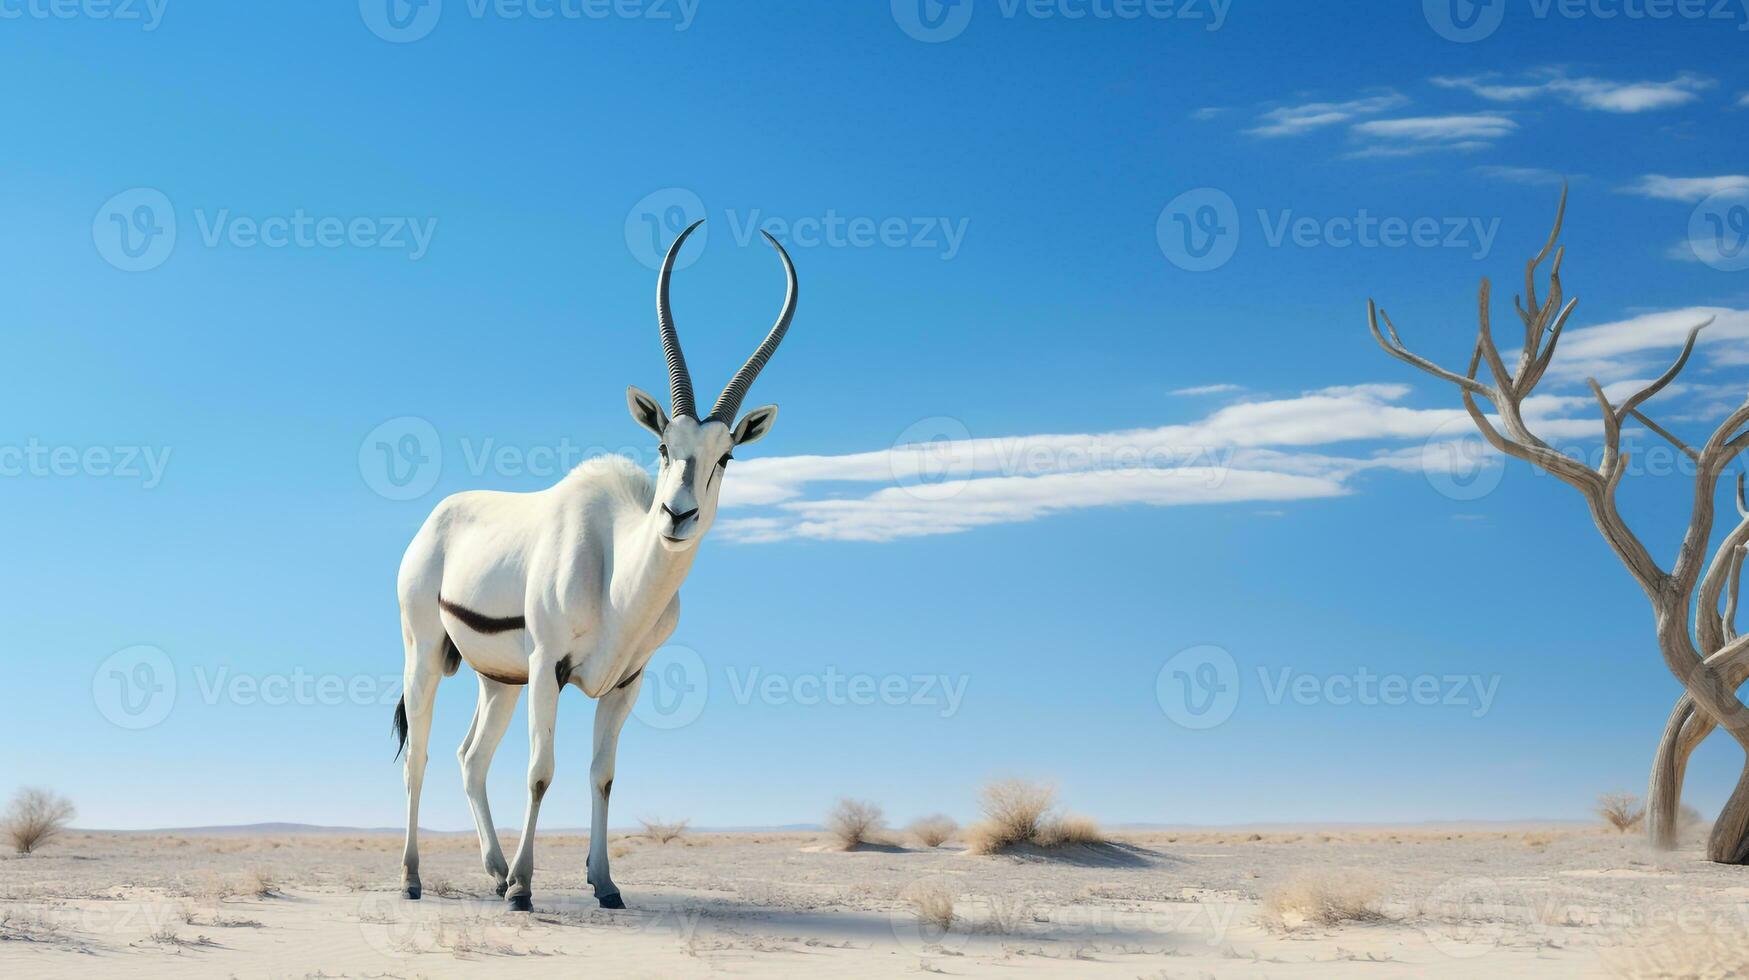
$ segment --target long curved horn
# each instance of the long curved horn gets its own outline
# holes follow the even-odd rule
[[[674,263],[685,241],[705,221],[701,219],[684,230],[675,240],[665,256],[659,275],[657,303],[660,336],[667,364],[671,393],[670,415],[697,418],[692,384],[670,309],[669,294],[670,281]]]
[[[780,243],[768,233],[761,232],[776,250],[784,266],[787,278],[787,292],[784,307],[774,326],[753,354],[733,377],[718,399],[708,418],[733,426],[742,401],[754,380],[764,367],[786,334],[796,309],[798,297],[798,280],[793,264]]]

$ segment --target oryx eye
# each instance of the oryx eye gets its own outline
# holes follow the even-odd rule
[[[658,453],[660,458],[665,461],[669,459],[669,454],[668,449],[665,444],[659,444],[658,449]]]
[[[726,468],[727,463],[733,458],[731,453],[725,453],[718,462],[718,468]]]

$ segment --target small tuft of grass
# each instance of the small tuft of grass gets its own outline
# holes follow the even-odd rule
[[[1618,792],[1601,794],[1598,798],[1595,809],[1608,825],[1618,832],[1626,832],[1639,826],[1645,815],[1644,810],[1639,804],[1638,797],[1629,793]]]
[[[915,882],[905,890],[903,897],[911,904],[913,912],[921,923],[945,933],[950,930],[956,921],[955,908],[957,894],[947,883],[935,880]]]
[[[267,868],[255,867],[244,873],[241,883],[242,894],[259,899],[266,899],[280,897],[277,878]]]
[[[1304,926],[1332,927],[1351,922],[1366,923],[1382,921],[1385,917],[1378,906],[1379,894],[1376,885],[1363,876],[1346,873],[1319,872],[1298,875],[1270,890],[1263,899],[1263,918],[1266,925],[1284,932]]]
[[[688,830],[689,819],[683,819],[676,821],[664,821],[659,818],[651,818],[639,820],[644,829],[644,836],[659,844],[666,844],[678,839]]]

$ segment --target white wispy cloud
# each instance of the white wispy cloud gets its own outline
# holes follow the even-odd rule
[[[1174,389],[1167,393],[1176,396],[1199,396],[1216,394],[1235,393],[1245,390],[1241,385],[1228,383],[1219,383]]]
[[[1553,97],[1588,110],[1618,113],[1636,113],[1669,108],[1686,104],[1699,98],[1699,94],[1717,83],[1698,75],[1683,73],[1667,81],[1645,81],[1623,82],[1591,77],[1570,77],[1557,70],[1538,71],[1518,81],[1504,81],[1500,75],[1441,76],[1430,79],[1436,86],[1467,91],[1484,99],[1497,102],[1524,102],[1546,97]]]
[[[1632,378],[1653,376],[1667,366],[1690,329],[1712,317],[1713,321],[1696,345],[1714,364],[1731,365],[1749,364],[1749,311],[1723,307],[1697,306],[1643,314],[1612,322],[1564,331],[1549,371],[1551,380],[1577,381],[1591,376],[1606,384]]]
[[[1749,192],[1749,175],[1725,175],[1698,177],[1673,177],[1657,174],[1649,174],[1641,177],[1638,182],[1622,189],[1627,192],[1654,198],[1694,203],[1719,192],[1728,191]]]
[[[1487,178],[1535,186],[1556,185],[1576,178],[1581,175],[1565,175],[1556,171],[1542,168],[1492,165],[1472,167],[1472,172]]]
[[[1196,422],[1122,431],[947,440],[844,455],[775,458],[743,462],[724,487],[722,531],[731,540],[758,542],[798,539],[877,541],[959,532],[986,525],[1029,521],[1065,511],[1114,506],[1179,506],[1228,503],[1276,503],[1341,496],[1354,492],[1353,477],[1374,469],[1425,472],[1430,464],[1421,443],[1470,435],[1469,420],[1461,408],[1417,409],[1399,404],[1412,390],[1406,384],[1366,384],[1322,389],[1291,397],[1225,406]],[[1562,417],[1592,407],[1589,395],[1539,396],[1526,403],[1527,416],[1552,437],[1583,437],[1595,434],[1596,420]],[[1346,446],[1350,452],[1329,452],[1320,447]],[[1396,443],[1395,447],[1360,446],[1379,442]]]
[[[1366,144],[1350,156],[1403,156],[1435,151],[1465,151],[1485,148],[1517,128],[1517,123],[1508,117],[1495,113],[1429,116],[1370,120],[1355,124],[1350,131]]]
[[[855,453],[768,458],[739,462],[725,485],[719,526],[728,539],[745,542],[796,540],[890,541],[1035,520],[1070,511],[1125,506],[1264,505],[1252,513],[1278,515],[1284,503],[1352,495],[1364,473],[1397,472],[1427,475],[1474,466],[1474,453],[1447,451],[1453,439],[1475,439],[1473,424],[1454,398],[1439,403],[1451,407],[1417,408],[1403,404],[1414,388],[1405,382],[1326,387],[1297,395],[1227,404],[1191,422],[1101,432],[1041,434],[935,440]],[[1650,313],[1568,330],[1541,392],[1521,406],[1533,431],[1564,450],[1594,446],[1601,429],[1594,398],[1581,382],[1595,376],[1615,402],[1665,369],[1693,325],[1713,317],[1698,354],[1712,365],[1749,365],[1749,310],[1699,306]],[[1658,412],[1667,422],[1707,421],[1719,406],[1739,404],[1743,393],[1736,386],[1708,382],[1703,374],[1664,390]],[[1179,392],[1227,392],[1240,386],[1225,383],[1184,388]]]
[[[1225,107],[1213,106],[1201,107],[1195,110],[1190,114],[1190,118],[1199,121],[1205,121],[1213,119],[1223,114],[1227,111]]]
[[[1349,122],[1361,116],[1373,115],[1403,106],[1408,100],[1397,92],[1340,102],[1318,102],[1274,108],[1261,114],[1258,125],[1245,132],[1264,137],[1279,137],[1296,136],[1318,129]]]

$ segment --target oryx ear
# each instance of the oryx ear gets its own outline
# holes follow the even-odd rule
[[[747,413],[735,428],[733,435],[734,444],[738,446],[756,441],[764,436],[770,429],[777,413],[777,405],[767,405],[755,409]]]
[[[628,386],[627,391],[628,408],[633,419],[656,436],[662,438],[669,419],[654,398],[635,386]]]

